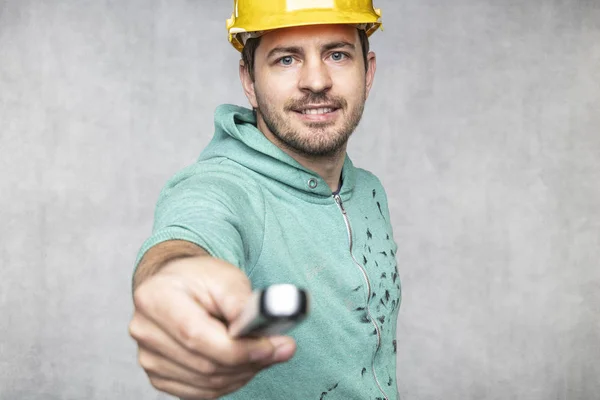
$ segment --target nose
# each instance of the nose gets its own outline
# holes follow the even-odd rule
[[[332,86],[332,81],[330,72],[325,63],[318,57],[306,61],[302,68],[301,77],[299,81],[299,88],[303,91],[309,91],[315,93],[320,93],[329,90]]]

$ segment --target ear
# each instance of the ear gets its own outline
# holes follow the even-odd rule
[[[376,69],[376,57],[375,53],[371,51],[371,52],[368,53],[367,57],[367,61],[366,84],[366,97],[368,97],[370,91],[373,83]]]
[[[258,103],[257,105],[254,83],[246,66],[243,60],[240,60],[239,67],[239,73],[242,86],[245,94],[250,104],[254,109],[258,109]]]

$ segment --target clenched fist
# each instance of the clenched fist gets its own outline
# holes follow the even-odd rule
[[[146,372],[153,386],[159,390],[184,399],[214,399],[237,390],[246,384],[261,370],[274,364],[290,360],[296,349],[294,339],[285,336],[233,339],[228,335],[226,324],[234,320],[242,310],[251,295],[251,284],[245,275],[237,267],[206,255],[170,261],[155,274],[144,281],[135,289],[134,296],[135,311],[129,326],[130,335],[137,341],[139,349],[139,362]]]

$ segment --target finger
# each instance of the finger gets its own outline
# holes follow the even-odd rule
[[[268,339],[275,349],[274,353],[271,360],[272,363],[278,363],[285,362],[292,358],[296,351],[297,347],[296,343],[294,339],[288,336],[272,336],[268,338]]]
[[[162,377],[154,375],[149,375],[150,383],[157,389],[182,399],[187,400],[209,400],[216,399],[228,393],[234,392],[242,387],[246,383],[238,383],[224,389],[213,390],[201,389],[175,381],[162,378]]]
[[[130,325],[130,334],[138,342],[139,346],[158,354],[195,374],[207,375],[224,374],[237,374],[244,372],[248,369],[245,365],[240,367],[229,367],[218,364],[211,360],[196,353],[192,353],[186,349],[170,336],[162,330],[153,322],[140,313],[136,313]]]
[[[234,366],[268,359],[272,357],[274,349],[270,342],[264,338],[235,340],[231,339],[224,324],[206,312],[187,291],[170,287],[165,288],[165,283],[156,278],[137,289],[134,296],[137,309],[173,338],[188,351],[201,355],[221,365]],[[165,293],[166,290],[168,295],[160,295]]]
[[[194,372],[146,348],[140,347],[138,358],[139,363],[148,375],[156,376],[166,380],[176,381],[182,384],[205,390],[218,390],[226,388],[239,383],[248,382],[259,370],[248,370],[235,374],[223,374],[205,375]]]

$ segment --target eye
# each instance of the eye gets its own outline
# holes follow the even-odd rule
[[[331,54],[331,56],[332,60],[336,61],[340,61],[344,59],[346,56],[347,55],[341,52],[335,52]]]
[[[291,65],[293,62],[293,57],[291,56],[286,56],[279,59],[279,63],[282,65],[287,66]]]

